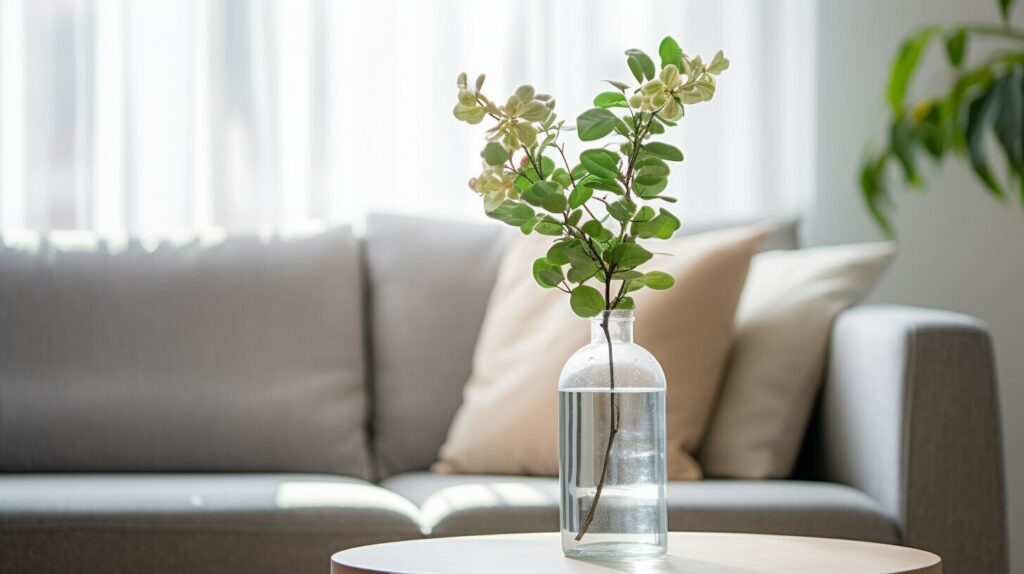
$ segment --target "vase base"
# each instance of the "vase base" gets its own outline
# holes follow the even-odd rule
[[[564,550],[564,554],[570,558],[597,561],[629,561],[642,560],[660,557],[666,555],[666,547],[661,545],[619,541],[621,542],[600,542],[575,546]]]

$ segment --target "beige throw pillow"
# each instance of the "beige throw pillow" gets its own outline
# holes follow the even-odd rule
[[[564,293],[540,288],[529,273],[534,259],[544,254],[552,239],[531,235],[517,239],[509,247],[503,259],[474,355],[473,371],[464,391],[464,400],[451,425],[434,470],[442,472],[554,475],[558,474],[557,382],[562,366],[573,353],[589,341],[589,322],[572,314]],[[680,480],[701,478],[701,470],[690,454],[700,445],[713,406],[732,335],[734,315],[752,254],[770,229],[767,225],[688,236],[657,244],[657,251],[674,256],[656,256],[648,267],[673,274],[678,284],[666,291],[643,290],[636,293],[635,339],[657,357],[667,376],[667,433],[669,478]]]
[[[860,300],[877,281],[895,254],[892,243],[865,244],[766,252],[755,256],[737,314],[736,334],[719,403],[699,457],[708,476],[755,479],[784,478],[790,475],[808,423],[822,378],[832,321],[840,311]]]

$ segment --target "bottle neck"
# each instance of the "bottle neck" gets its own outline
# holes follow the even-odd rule
[[[633,326],[634,318],[632,310],[615,310],[611,311],[605,311],[594,317],[590,318],[591,344],[607,344],[609,339],[614,343],[633,343]],[[607,335],[606,337],[605,325],[607,325]]]

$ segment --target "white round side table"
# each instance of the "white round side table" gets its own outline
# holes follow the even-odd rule
[[[427,539],[380,544],[341,551],[332,556],[332,574],[392,573],[397,574],[464,574],[485,572],[496,574],[532,572],[556,574],[613,573],[618,572],[719,574],[941,574],[941,559],[933,553],[899,546],[846,540],[788,536],[725,533],[674,532],[669,534],[669,553],[663,558],[638,562],[590,562],[566,558],[562,553],[558,533],[518,534]]]

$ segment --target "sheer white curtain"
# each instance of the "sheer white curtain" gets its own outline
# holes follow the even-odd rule
[[[501,96],[525,82],[556,96],[561,117],[574,118],[603,86],[601,79],[628,79],[622,51],[635,46],[654,54],[663,35],[674,35],[688,52],[710,55],[722,47],[732,62],[712,103],[694,107],[671,137],[688,155],[670,184],[684,219],[788,214],[800,210],[814,180],[814,0],[643,1],[599,0],[47,0],[0,0],[0,223],[4,230],[90,229],[110,233],[165,234],[214,227],[236,229],[299,225],[312,221],[359,221],[368,211],[397,211],[465,218],[481,218],[479,201],[465,185],[478,170],[483,127],[469,128],[451,118],[457,73],[488,73],[488,91]]]

